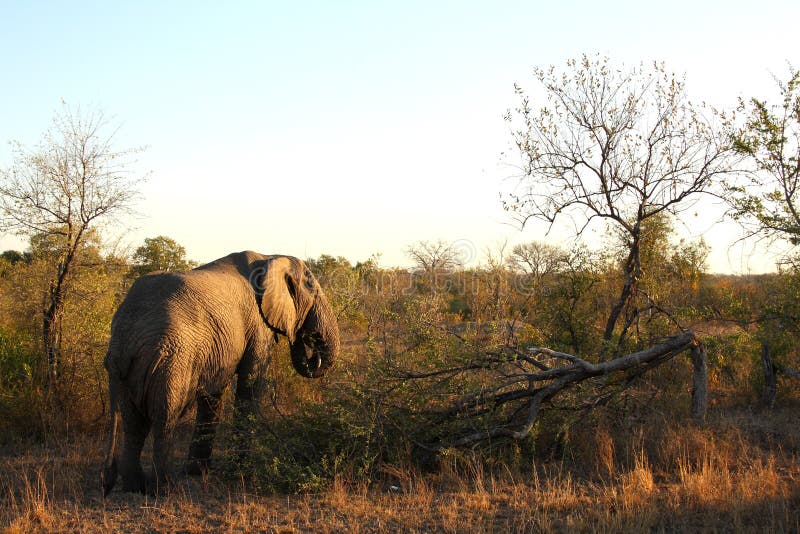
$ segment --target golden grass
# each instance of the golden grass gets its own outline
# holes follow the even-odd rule
[[[602,532],[666,531],[777,532],[800,531],[800,466],[798,460],[796,406],[769,416],[780,425],[794,420],[795,428],[771,427],[759,417],[738,413],[718,417],[703,429],[676,422],[648,437],[641,430],[625,436],[598,426],[595,465],[577,465],[561,461],[512,470],[508,468],[487,469],[479,459],[445,463],[436,474],[423,474],[406,466],[383,465],[372,483],[336,479],[327,492],[310,495],[256,495],[242,482],[223,482],[212,475],[205,480],[181,479],[169,495],[158,500],[116,491],[105,501],[100,496],[97,474],[101,453],[99,440],[92,436],[68,444],[16,446],[0,458],[0,528],[9,533],[48,532],[254,532],[516,532],[547,531]]]

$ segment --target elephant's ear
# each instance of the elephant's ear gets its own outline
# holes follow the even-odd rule
[[[264,319],[268,325],[286,334],[291,344],[295,342],[295,335],[306,315],[310,306],[312,298],[308,293],[308,289],[300,280],[303,270],[298,260],[286,257],[277,257],[266,261],[263,268],[256,269],[263,273],[255,285],[257,291],[261,291],[261,311]]]

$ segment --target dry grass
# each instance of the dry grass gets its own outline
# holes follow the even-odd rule
[[[800,433],[796,405],[766,415],[742,410],[718,416],[703,429],[679,423],[669,424],[649,436],[640,429],[627,436],[600,426],[595,435],[595,459],[581,466],[563,461],[517,469],[499,468],[489,471],[480,460],[445,462],[436,474],[421,474],[410,467],[385,465],[371,484],[337,480],[327,492],[311,495],[256,495],[243,484],[215,479],[180,479],[175,489],[163,499],[114,492],[106,501],[100,497],[97,471],[101,455],[100,442],[93,436],[58,445],[19,445],[8,448],[0,459],[0,527],[11,533],[124,531],[129,532],[477,532],[566,531],[587,532],[658,531],[779,532],[800,531]]]

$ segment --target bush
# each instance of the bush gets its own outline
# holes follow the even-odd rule
[[[38,407],[42,406],[43,397],[41,388],[36,385],[34,375],[37,359],[36,353],[30,350],[30,342],[0,329],[0,442],[10,438],[15,435],[21,436],[27,433],[37,433],[41,428],[35,415]]]

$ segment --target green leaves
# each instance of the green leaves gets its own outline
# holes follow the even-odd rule
[[[794,245],[800,244],[800,217],[797,194],[800,183],[800,71],[790,71],[788,81],[776,80],[779,97],[777,104],[755,98],[740,101],[739,111],[745,114],[744,124],[731,134],[733,148],[750,162],[752,167],[745,177],[746,184],[735,184],[725,188],[727,198],[732,208],[732,216],[750,228],[752,233],[772,238],[783,239]]]
[[[153,271],[180,271],[192,268],[197,263],[186,259],[186,249],[173,239],[163,235],[152,238],[146,238],[142,246],[138,247],[132,256],[134,264],[130,274],[134,278]]]

